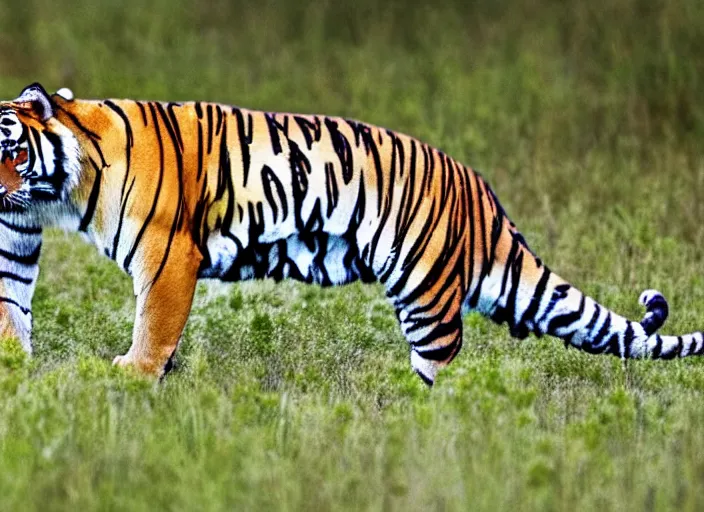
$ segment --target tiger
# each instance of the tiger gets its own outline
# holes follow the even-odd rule
[[[631,321],[595,301],[550,270],[532,250],[481,175],[429,145],[404,134],[347,118],[258,111],[215,103],[76,99],[67,88],[50,95],[39,83],[25,88],[17,99],[0,102],[0,147],[4,172],[0,221],[0,332],[14,333],[30,351],[31,296],[36,281],[42,229],[51,225],[79,233],[131,277],[137,304],[130,348],[112,362],[158,378],[169,369],[190,312],[197,281],[205,279],[235,282],[254,279],[293,280],[331,287],[357,281],[382,284],[410,349],[411,368],[430,387],[440,371],[454,359],[462,347],[463,315],[473,310],[508,328],[513,337],[552,335],[585,352],[631,358],[667,359],[704,354],[704,335],[700,332],[676,336],[657,334],[670,312],[664,296],[648,289],[639,298],[646,311],[641,321]]]

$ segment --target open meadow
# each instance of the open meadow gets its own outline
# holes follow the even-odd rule
[[[411,371],[406,344],[380,284],[326,289],[289,282],[200,287],[174,371],[158,385],[110,367],[111,358],[129,348],[134,309],[131,281],[113,264],[75,236],[51,230],[46,234],[34,307],[34,357],[28,360],[14,343],[0,344],[0,510],[704,510],[704,360],[630,361],[578,352],[549,337],[513,340],[506,329],[472,313],[464,319],[464,349],[430,392]],[[547,0],[411,2],[374,0],[299,2],[282,0],[190,2],[4,0],[0,4],[0,97],[10,99],[35,80],[51,91],[70,86],[79,98],[202,99],[260,109],[343,115],[412,134],[482,172],[534,251],[554,270],[606,306],[635,320],[643,315],[637,300],[642,289],[657,288],[670,300],[670,318],[661,332],[675,334],[704,329],[704,3],[697,0],[616,0],[596,3]]]

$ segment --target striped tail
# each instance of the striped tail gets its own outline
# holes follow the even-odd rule
[[[624,359],[635,358],[668,359],[704,354],[704,333],[698,332],[677,336],[663,336],[656,333],[666,320],[669,312],[668,304],[662,294],[654,290],[647,290],[641,294],[640,301],[647,310],[641,322],[631,321],[611,311],[563,280],[543,265],[523,244],[516,254],[516,259],[508,265],[506,273],[511,275],[510,284],[496,302],[496,308],[491,312],[492,318],[500,322],[507,321],[514,336],[524,337],[530,332],[540,335],[547,334],[561,338],[566,344],[593,354],[612,354]]]

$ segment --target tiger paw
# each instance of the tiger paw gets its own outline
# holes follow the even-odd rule
[[[138,373],[145,376],[152,376],[158,379],[162,374],[164,369],[160,369],[158,366],[146,361],[141,361],[136,359],[128,353],[129,354],[119,355],[114,358],[112,364],[121,368],[132,369]]]

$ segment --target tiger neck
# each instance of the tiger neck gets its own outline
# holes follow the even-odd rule
[[[120,135],[114,114],[110,112],[105,103],[100,101],[81,100],[63,101],[59,100],[56,117],[72,134],[78,146],[76,166],[78,170],[74,185],[69,192],[67,200],[62,207],[56,207],[63,210],[64,218],[59,220],[63,227],[69,230],[87,233],[93,238],[104,230],[104,210],[99,203],[102,199],[105,174],[110,172],[111,167],[120,168],[124,151],[111,151],[115,139],[119,139]]]

